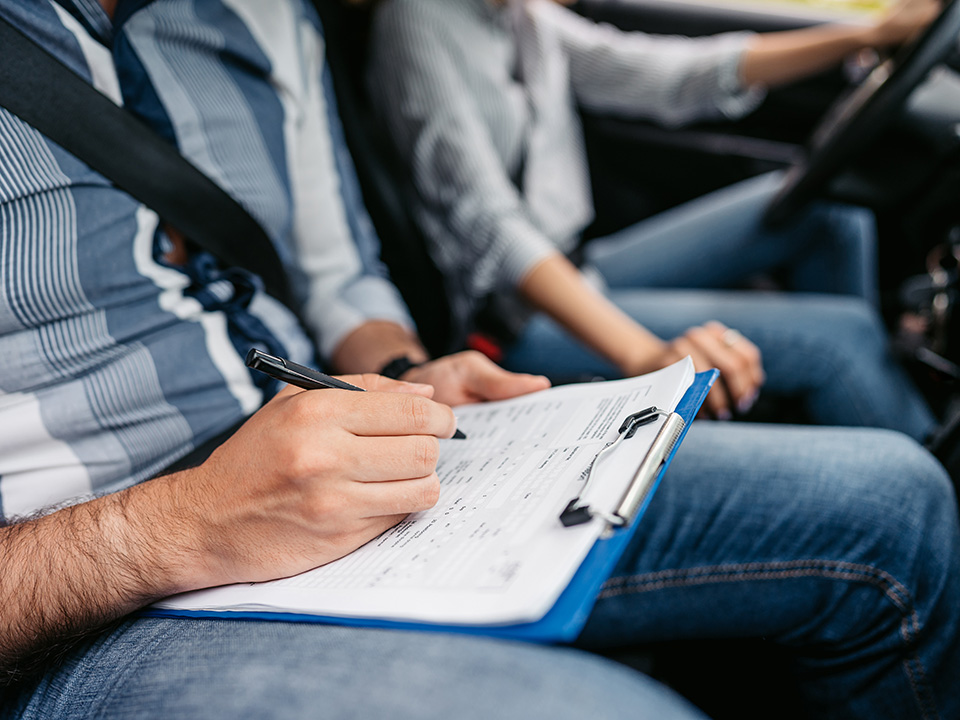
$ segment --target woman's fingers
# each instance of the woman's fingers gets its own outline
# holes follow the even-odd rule
[[[714,387],[707,399],[706,406],[715,417],[727,419],[737,412],[744,412],[752,406],[765,379],[759,349],[740,333],[717,322],[710,322],[705,325],[691,328],[673,343],[678,352],[690,355],[698,372],[715,367],[720,371],[720,380]]]
[[[733,393],[737,403],[737,409],[741,412],[746,412],[754,403],[766,379],[762,364],[762,358],[759,348],[737,330],[729,328],[718,322],[712,321],[704,326],[705,330],[722,343],[725,358],[730,362],[736,388]],[[718,366],[723,375],[725,368]]]
[[[732,398],[725,382],[716,382],[704,402],[704,410],[708,416],[717,419],[730,419],[732,415]],[[679,357],[689,356],[698,372],[709,370],[716,366],[713,360],[703,352],[699,345],[690,340],[689,333],[673,341],[672,346]]]

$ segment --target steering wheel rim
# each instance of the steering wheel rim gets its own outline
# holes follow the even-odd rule
[[[777,193],[766,209],[764,220],[768,226],[777,226],[787,221],[819,192],[846,162],[872,142],[902,108],[913,89],[925,79],[928,73],[955,50],[960,36],[960,0],[952,0],[915,41],[903,47],[893,56],[876,67],[861,84],[832,105],[813,133],[803,156],[789,168]]]

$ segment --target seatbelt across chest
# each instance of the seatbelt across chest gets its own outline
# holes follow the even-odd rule
[[[178,150],[131,114],[110,100],[0,16],[0,105],[72,154],[151,209],[191,241],[227,264],[244,268],[261,277],[268,292],[297,312],[280,257],[262,227],[240,204],[180,154]]]

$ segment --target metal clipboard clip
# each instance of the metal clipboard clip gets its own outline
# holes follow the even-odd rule
[[[626,417],[619,429],[617,438],[597,454],[590,467],[580,495],[570,501],[559,517],[565,528],[589,522],[592,518],[600,518],[608,524],[608,534],[613,528],[629,525],[647,496],[660,468],[672,450],[684,428],[685,422],[679,414],[662,410],[656,407],[650,407]],[[666,418],[648,451],[636,470],[624,495],[614,511],[608,512],[581,504],[581,498],[592,480],[596,468],[604,458],[623,442],[633,437],[637,429],[654,421],[661,416]]]

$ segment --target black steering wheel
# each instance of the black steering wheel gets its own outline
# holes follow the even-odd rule
[[[781,225],[818,194],[845,163],[876,138],[903,106],[913,89],[924,80],[932,69],[955,53],[960,35],[960,0],[952,0],[917,39],[877,66],[859,86],[832,106],[812,135],[806,153],[787,171],[780,189],[767,208],[764,219],[769,226]]]

